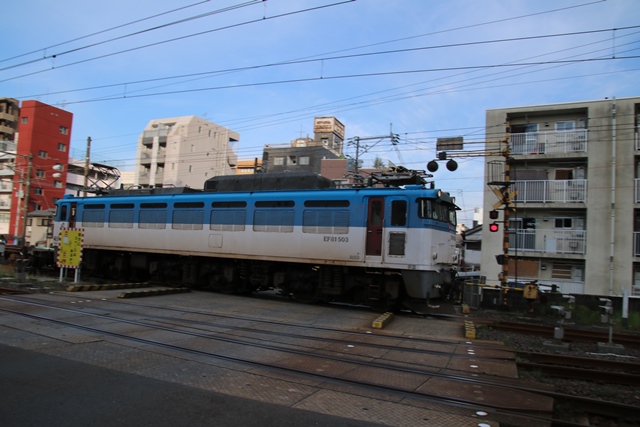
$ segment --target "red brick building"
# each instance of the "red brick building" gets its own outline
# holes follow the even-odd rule
[[[57,200],[63,197],[65,192],[66,174],[66,165],[68,164],[73,114],[55,107],[33,100],[22,101],[18,126],[17,153],[15,161],[15,171],[10,216],[10,231],[20,237],[26,232],[28,241],[28,230],[23,221],[27,213],[33,211],[54,208]],[[61,165],[61,170],[54,170],[55,165]]]

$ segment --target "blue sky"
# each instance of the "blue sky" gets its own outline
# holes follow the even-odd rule
[[[39,100],[74,113],[71,155],[83,158],[87,136],[92,138],[92,161],[115,164],[122,170],[134,170],[137,138],[150,119],[196,115],[237,131],[241,138],[236,147],[240,160],[261,157],[264,144],[284,143],[313,132],[314,116],[335,116],[346,125],[346,138],[386,135],[391,129],[401,137],[396,150],[387,139],[379,142],[364,155],[366,168],[376,156],[412,169],[426,169],[426,163],[434,158],[436,137],[464,136],[466,142],[485,141],[484,124],[486,109],[639,95],[640,57],[640,0],[583,1],[579,0],[530,1],[412,0],[267,0],[172,0],[92,0],[25,0],[3,4],[3,43],[0,49],[0,96]],[[437,186],[454,194],[463,209],[460,220],[470,225],[474,208],[482,206],[483,160],[462,158],[457,172],[449,172],[443,166],[434,174]]]

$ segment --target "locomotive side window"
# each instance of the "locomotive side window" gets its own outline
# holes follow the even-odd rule
[[[349,230],[349,210],[321,210],[305,210],[303,213],[303,233],[324,234],[348,234]]]
[[[174,208],[172,220],[172,229],[181,230],[203,230],[204,216],[204,202],[180,202],[178,203],[174,203]],[[195,209],[200,208],[202,209]]]
[[[293,232],[294,222],[294,210],[274,209],[272,210],[256,210],[254,214],[254,218],[253,231],[262,232]]]
[[[245,231],[246,215],[246,211],[238,209],[216,209],[211,212],[210,221],[210,230],[219,231]]]
[[[212,202],[211,206],[213,209],[210,216],[210,230],[219,231],[245,231],[246,225],[246,209],[247,203],[243,201],[226,201],[221,202]]]
[[[140,207],[141,209],[139,214],[138,225],[139,229],[166,229],[167,203],[141,203]]]
[[[255,207],[268,208],[290,207],[294,207],[295,206],[295,202],[291,201],[256,201],[255,203]]]
[[[105,212],[105,204],[85,204],[83,210],[82,219],[83,227],[88,228],[104,228]]]
[[[322,207],[332,208],[341,207],[349,207],[351,203],[347,200],[311,200],[303,202],[305,207],[317,207],[315,208]]]
[[[391,226],[406,226],[407,216],[407,202],[403,200],[394,200],[391,204]]]
[[[115,204],[111,205],[111,210],[109,213],[109,219],[108,228],[133,228],[134,210],[133,212],[134,205],[130,203],[125,204]]]
[[[253,231],[264,232],[293,232],[294,222],[294,210],[282,208],[291,208],[295,206],[295,202],[290,200],[280,201],[255,201],[255,208],[274,208],[272,209],[256,209],[254,213]]]

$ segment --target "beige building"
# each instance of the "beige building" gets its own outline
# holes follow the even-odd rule
[[[234,150],[234,143],[238,142],[239,136],[236,132],[195,116],[151,120],[139,138],[137,154],[138,164],[136,168],[135,185],[142,187],[162,187],[171,186],[201,189],[207,179],[221,175],[236,174],[237,156]]]
[[[638,138],[638,123],[640,115],[640,97],[489,110],[486,114],[486,147],[489,152],[503,150],[508,139],[508,156],[487,157],[485,165],[486,181],[492,184],[485,187],[482,241],[482,272],[488,284],[500,284],[499,275],[502,269],[494,257],[504,251],[504,210],[498,206],[498,219],[492,219],[489,214],[499,200],[493,190],[508,187],[516,210],[509,215],[508,244],[508,282],[526,282],[536,278],[543,286],[557,285],[559,292],[596,295],[622,295],[623,289],[631,290],[631,295],[640,295],[640,144]],[[490,223],[498,223],[498,232],[490,232]],[[510,158],[507,179],[505,172],[505,158]]]
[[[20,110],[18,100],[11,98],[0,98],[0,234],[4,235],[13,233],[9,230],[11,203],[11,195],[15,170],[15,159],[17,130]]]

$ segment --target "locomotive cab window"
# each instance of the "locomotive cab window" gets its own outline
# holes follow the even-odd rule
[[[455,206],[440,200],[430,199],[418,199],[418,217],[425,219],[430,219],[456,225],[456,217]]]
[[[58,220],[61,221],[66,221],[67,219],[68,206],[66,205],[62,205],[59,212]]]

